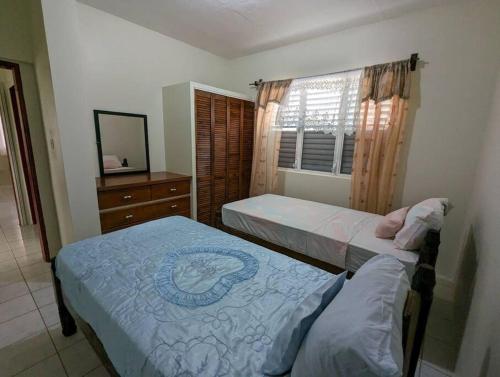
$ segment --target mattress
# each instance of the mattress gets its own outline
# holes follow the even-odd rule
[[[226,204],[222,207],[222,220],[224,225],[327,263],[355,272],[365,262],[372,257],[381,254],[389,254],[398,258],[406,267],[410,277],[413,275],[414,266],[418,259],[418,253],[397,249],[390,240],[376,238],[374,234],[375,227],[382,216],[326,204],[270,194],[259,196]]]
[[[413,277],[415,267],[419,256],[417,252],[399,249],[394,246],[393,240],[387,239],[382,239],[375,237],[375,229],[380,220],[384,216],[374,215],[369,221],[365,222],[364,226],[359,230],[349,243],[346,259],[346,269],[353,272],[357,271],[363,264],[371,258],[380,254],[387,254],[396,257],[405,267],[410,279]]]
[[[64,295],[78,315],[91,326],[99,338],[115,368],[122,377],[139,376],[259,376],[263,364],[282,326],[304,300],[333,279],[334,275],[207,226],[182,217],[168,217],[65,246],[56,257],[56,273],[61,282]]]

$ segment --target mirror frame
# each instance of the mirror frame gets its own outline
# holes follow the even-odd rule
[[[131,174],[135,174],[146,173],[150,172],[149,145],[148,138],[147,115],[141,114],[118,112],[103,110],[94,110],[94,118],[98,159],[100,174],[101,177],[108,176],[115,176]],[[144,122],[145,150],[146,156],[146,169],[126,172],[116,173],[104,173],[102,149],[101,140],[101,136],[99,118],[101,114],[107,115],[126,116],[133,117],[142,118]]]

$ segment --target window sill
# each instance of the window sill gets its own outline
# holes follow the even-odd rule
[[[351,180],[351,175],[345,174],[338,174],[338,175],[326,172],[322,172],[307,170],[300,170],[288,168],[278,168],[278,171],[289,173],[304,175],[315,176],[329,177],[330,178],[336,179]]]

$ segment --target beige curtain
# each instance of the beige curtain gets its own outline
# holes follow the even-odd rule
[[[404,141],[406,120],[411,80],[410,61],[405,61],[386,64],[364,68],[361,92],[362,99],[359,123],[356,130],[355,146],[352,176],[350,204],[353,209],[379,214],[385,214],[391,212],[401,148]]]
[[[254,139],[252,168],[250,188],[250,196],[255,196],[275,192],[277,188],[277,173],[281,132],[274,126],[280,103],[284,98],[292,80],[283,80],[281,81],[265,82],[259,88],[256,102]]]

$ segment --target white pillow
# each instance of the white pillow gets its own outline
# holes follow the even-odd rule
[[[103,165],[104,169],[114,169],[122,167],[122,165],[120,161],[116,155],[103,155]]]
[[[407,250],[418,250],[423,243],[426,235],[430,229],[439,230],[441,229],[444,221],[445,211],[448,205],[448,199],[444,198],[432,198],[423,201],[412,207],[407,214],[404,225],[400,231],[395,235],[394,243],[397,248]]]
[[[402,377],[403,359],[403,310],[410,285],[405,268],[395,257],[387,255],[377,255],[364,264],[344,286],[313,324],[301,345],[292,369],[291,377]]]

